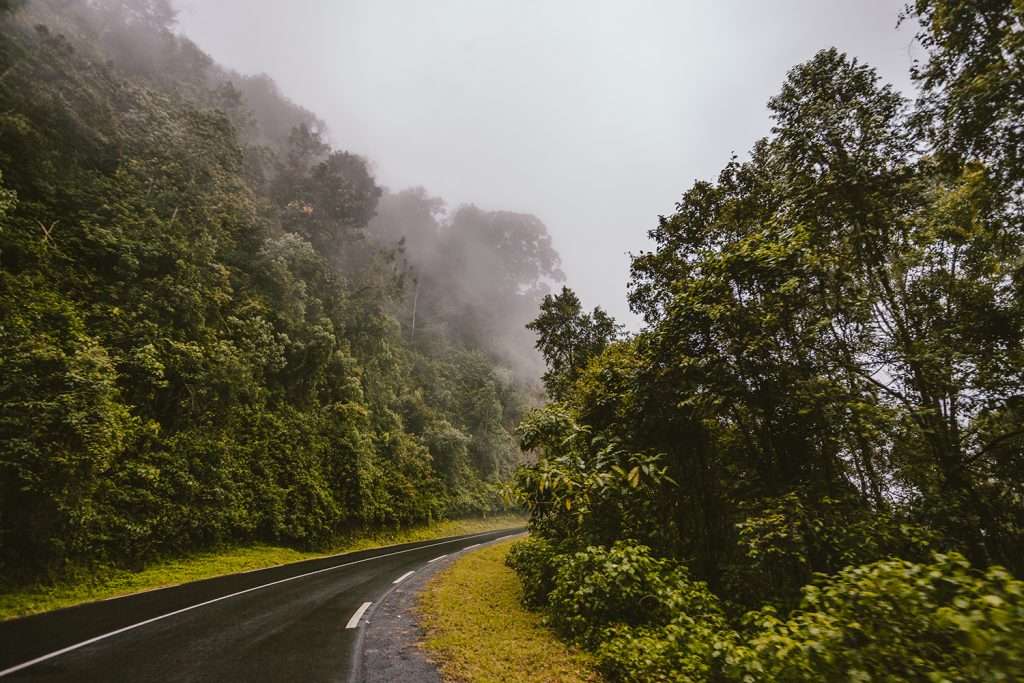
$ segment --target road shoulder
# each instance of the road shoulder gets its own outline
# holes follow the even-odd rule
[[[429,581],[438,573],[447,567],[459,554],[455,554],[426,565],[409,578],[396,586],[374,607],[367,620],[357,649],[358,653],[357,670],[353,683],[392,683],[397,680],[406,683],[441,683],[442,679],[438,670],[421,646],[424,633],[420,625],[416,608],[419,595]]]
[[[588,656],[565,645],[543,624],[541,615],[526,610],[521,604],[522,588],[518,578],[503,562],[514,541],[502,539],[478,551],[465,554],[428,580],[420,598],[418,611],[425,635],[424,644],[428,656],[440,664],[444,680],[468,683],[542,681],[565,683],[595,682],[600,680]]]

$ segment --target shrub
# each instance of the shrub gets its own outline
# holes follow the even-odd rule
[[[812,681],[963,682],[1015,681],[1024,678],[1024,583],[1013,579],[1003,568],[993,567],[983,574],[972,571],[968,562],[958,554],[936,555],[931,564],[917,564],[895,559],[847,568],[834,577],[805,588],[799,609],[783,622],[770,607],[748,614],[747,620],[752,632],[747,645],[734,647],[727,657],[729,676],[738,681],[808,682]]]
[[[649,548],[631,541],[622,541],[609,548],[592,546],[574,554],[559,556],[555,561],[560,563],[549,598],[551,624],[562,633],[596,652],[600,668],[609,679],[621,681],[705,681],[712,670],[717,670],[729,644],[735,636],[726,624],[724,614],[717,600],[704,583],[692,580],[685,567],[673,561],[654,557]]]
[[[669,624],[681,610],[695,615],[722,614],[717,601],[703,583],[691,581],[684,566],[670,560],[653,557],[649,548],[629,541],[619,541],[610,548],[594,546],[565,557],[565,561],[556,574],[554,587],[549,596],[552,624],[562,633],[587,646],[594,647],[602,641],[606,628],[613,625],[636,626]]]
[[[555,546],[542,537],[532,536],[513,545],[506,559],[506,564],[518,574],[523,584],[523,602],[525,606],[536,609],[547,604],[549,594],[553,588],[557,564],[557,555]]]
[[[554,588],[550,594],[551,622],[561,633],[589,647],[597,646],[605,627],[614,624],[637,625],[656,623],[666,624],[670,619],[665,598],[674,579],[674,562],[652,557],[649,548],[621,540],[611,548],[592,546],[567,556],[565,562],[557,571]]]
[[[725,656],[735,644],[736,633],[726,626],[720,614],[696,614],[684,611],[678,614],[669,625],[632,627],[622,625],[610,627],[604,634],[605,641],[597,648],[598,666],[609,680],[627,683],[696,683],[714,679],[722,666]]]

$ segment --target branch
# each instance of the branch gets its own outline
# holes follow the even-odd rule
[[[871,376],[866,374],[858,368],[856,374],[883,390],[887,394],[901,402],[910,409],[915,410],[919,409],[919,406],[911,401],[902,394],[896,391],[889,386],[883,383]]]
[[[962,462],[961,467],[966,468],[978,461],[986,454],[990,452],[1005,442],[1024,435],[1024,428],[1005,433],[995,438],[980,450],[976,453]]]

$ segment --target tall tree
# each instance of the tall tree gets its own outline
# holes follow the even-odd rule
[[[622,328],[599,306],[590,313],[583,312],[580,300],[572,290],[564,286],[558,294],[545,296],[540,306],[540,315],[526,326],[537,335],[536,347],[542,353],[548,368],[543,378],[545,387],[553,400],[563,399],[583,369],[591,359],[596,357],[610,344],[621,336]]]

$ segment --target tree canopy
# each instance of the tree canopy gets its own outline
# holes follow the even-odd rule
[[[545,605],[560,632],[595,651],[612,680],[816,681],[825,680],[1009,680],[1024,676],[1021,582],[1024,560],[1024,169],[1020,164],[1022,21],[1020,2],[960,3],[922,0],[909,6],[905,20],[919,21],[927,58],[912,71],[922,95],[912,102],[883,82],[872,68],[832,48],[791,69],[778,95],[767,103],[774,127],[745,157],[729,160],[716,179],[696,182],[650,233],[655,248],[634,256],[628,299],[647,325],[629,340],[606,339],[585,354],[575,355],[581,306],[570,290],[546,300],[536,323],[557,402],[526,416],[520,428],[522,445],[540,453],[538,463],[519,472],[535,538],[512,557],[533,604]],[[968,596],[990,594],[995,611],[987,613]],[[643,611],[618,595],[646,596]]]
[[[530,216],[465,209],[434,245],[453,260],[416,276],[432,282],[421,324],[450,321],[453,330],[408,335],[408,307],[415,285],[394,244],[369,236],[374,215],[395,216],[366,159],[331,147],[320,120],[282,96],[270,79],[229,73],[173,29],[174,13],[166,0],[98,0],[70,5],[59,0],[35,0],[2,18],[0,48],[0,505],[0,571],[7,582],[39,579],[97,563],[138,566],[154,558],[232,543],[265,541],[317,548],[352,530],[485,512],[504,506],[496,488],[522,459],[511,432],[535,392],[530,374],[515,374],[484,333],[509,301],[523,306],[559,262],[541,222]],[[476,288],[474,259],[487,261],[499,301],[481,301],[468,313],[459,309]],[[417,217],[399,214],[393,231],[418,229]],[[470,246],[456,255],[454,232]],[[456,299],[444,302],[442,287],[449,287]]]

